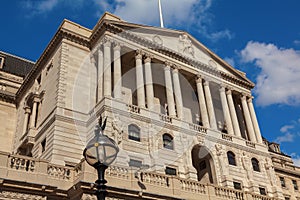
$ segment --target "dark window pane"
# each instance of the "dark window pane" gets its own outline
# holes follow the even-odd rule
[[[176,177],[177,174],[176,169],[170,167],[166,167],[165,172],[167,175],[175,175]]]
[[[168,134],[164,134],[163,137],[163,147],[169,149],[173,150],[174,149],[173,138],[172,136]]]
[[[262,195],[266,195],[266,191],[265,188],[261,187],[259,187],[260,194]]]
[[[199,166],[200,170],[202,170],[206,169],[206,161],[204,160],[200,162]]]
[[[233,182],[234,188],[234,189],[241,190],[242,189],[241,184],[242,183],[237,182]]]
[[[140,128],[135,125],[132,124],[128,126],[128,138],[135,141],[140,141]]]
[[[130,159],[129,164],[129,166],[134,167],[138,167],[139,169],[142,165],[142,161],[133,159]]]
[[[235,165],[236,166],[235,154],[233,152],[229,151],[228,153],[227,151],[228,163],[231,165]]]
[[[251,159],[253,169],[254,171],[258,171],[259,172],[260,171],[259,164],[258,160],[254,158]]]

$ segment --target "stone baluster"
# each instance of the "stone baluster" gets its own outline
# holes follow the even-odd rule
[[[209,86],[209,81],[205,80],[204,83],[204,88],[206,100],[207,110],[208,108],[208,113],[210,121],[210,125],[212,129],[217,129],[217,127],[215,115],[213,104],[212,98]]]
[[[197,90],[199,103],[200,108],[200,112],[202,121],[204,127],[210,127],[209,122],[209,120],[207,110],[205,99],[203,88],[202,78],[199,76],[197,76],[196,81]]]
[[[120,44],[115,44],[114,49],[113,47],[114,53],[114,97],[117,99],[122,99],[122,94],[121,90],[122,90],[121,67],[121,53],[120,55],[121,48]]]
[[[136,61],[136,78],[137,96],[137,103],[139,107],[144,108],[145,108],[145,95],[144,84],[143,71],[142,60],[142,56],[141,52],[138,51],[135,57]]]
[[[172,82],[170,71],[170,63],[166,62],[165,65],[164,69],[165,81],[166,89],[166,93],[168,108],[168,113],[170,117],[176,117],[175,107],[173,91]]]
[[[252,98],[254,97],[250,97],[247,102],[248,102],[248,106],[249,108],[250,114],[252,121],[256,137],[257,141],[257,142],[262,144],[263,142],[261,135],[260,129],[259,126],[256,115],[252,101]]]
[[[231,90],[227,90],[226,92],[227,98],[228,103],[230,112],[233,125],[234,134],[239,137],[241,137],[241,133],[239,125],[238,119],[235,108],[234,104]]]
[[[103,80],[104,78],[104,97],[111,97],[111,63],[111,44],[110,40],[106,39],[104,41],[104,75]]]
[[[255,133],[253,127],[253,125],[250,114],[248,107],[246,98],[248,98],[244,95],[242,95],[241,99],[243,111],[246,123],[247,130],[250,141],[255,142],[256,142],[256,138]]]
[[[183,105],[181,89],[179,77],[178,71],[179,67],[177,66],[173,66],[172,75],[173,75],[174,89],[175,99],[177,114],[178,118],[181,119],[183,118]]]
[[[148,109],[152,110],[154,105],[154,96],[153,81],[152,77],[151,62],[151,56],[149,55],[147,55],[144,61],[145,63],[145,77],[146,91],[147,105]]]
[[[224,117],[226,123],[228,134],[232,135],[234,134],[233,131],[233,127],[231,118],[230,114],[227,100],[225,92],[225,87],[221,86],[220,91],[219,89],[220,93],[221,103],[222,105]]]

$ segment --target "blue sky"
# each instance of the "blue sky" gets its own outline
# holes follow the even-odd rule
[[[281,150],[293,157],[295,162],[300,167],[300,150],[298,146],[300,141],[300,16],[300,0],[289,0],[285,1],[279,0],[266,1],[256,0],[230,0],[161,0],[163,9],[165,28],[184,30],[188,32],[222,58],[238,69],[244,71],[247,75],[256,85],[253,93],[255,106],[262,134],[267,139],[281,144]],[[105,10],[115,14],[128,21],[150,25],[159,26],[157,0],[27,0],[9,0],[1,2],[0,50],[7,52],[35,61],[37,60],[65,17],[88,28],[92,29]]]

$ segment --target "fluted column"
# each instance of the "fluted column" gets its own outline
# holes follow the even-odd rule
[[[206,104],[205,102],[205,98],[203,88],[202,79],[199,75],[196,79],[196,84],[197,88],[198,98],[199,103],[200,111],[202,122],[205,128],[206,127],[210,127]]]
[[[232,94],[231,90],[228,90],[226,91],[228,104],[229,105],[229,109],[231,116],[231,118],[233,125],[234,134],[239,137],[241,137],[241,133],[238,120],[234,104],[232,96]]]
[[[114,53],[114,98],[119,99],[123,98],[122,97],[122,93],[121,90],[122,86],[121,73],[121,57],[120,52],[121,48],[120,44],[115,44],[114,49],[113,47]]]
[[[224,117],[225,120],[228,133],[228,134],[233,135],[234,133],[233,134],[233,129],[232,122],[229,109],[227,100],[225,92],[225,87],[221,86],[220,90],[219,88],[221,101]]]
[[[30,128],[35,128],[36,118],[37,110],[37,106],[38,102],[36,98],[34,98],[33,103],[32,112],[31,117]]]
[[[101,47],[99,47],[97,52],[98,56],[97,70],[98,76],[97,75],[98,80],[97,81],[97,101],[100,101],[103,97],[103,52]]]
[[[143,73],[142,58],[142,54],[139,52],[138,51],[135,58],[136,60],[136,75],[137,99],[137,103],[139,107],[144,108],[145,108],[145,97],[144,82]]]
[[[183,118],[183,105],[181,89],[179,77],[178,71],[178,67],[177,66],[173,66],[172,74],[173,76],[174,89],[175,99],[177,114],[178,118],[181,119]]]
[[[26,107],[24,108],[25,110],[25,114],[23,128],[23,133],[25,133],[27,131],[29,122],[28,123],[30,113],[31,113],[30,107]]]
[[[258,143],[263,143],[263,142],[259,126],[256,115],[252,101],[252,97],[251,97],[247,100],[250,113],[250,114],[252,121],[256,137]]]
[[[248,134],[250,141],[255,142],[256,142],[256,137],[254,132],[253,125],[249,111],[246,99],[247,98],[244,94],[241,98],[242,106],[247,128]]]
[[[213,104],[212,98],[209,86],[209,81],[205,80],[204,83],[204,88],[206,100],[206,103],[208,111],[210,123],[211,128],[216,129],[217,129],[217,127],[215,115]]]
[[[168,112],[169,116],[174,117],[176,117],[175,107],[173,91],[172,82],[170,71],[170,64],[168,63],[166,63],[164,68],[165,80],[166,89],[166,93],[168,108]]]
[[[111,97],[111,63],[111,42],[109,40],[105,40],[107,41],[104,41],[104,78],[103,76],[104,80],[104,97]]]
[[[153,81],[152,77],[151,62],[151,56],[149,55],[148,54],[144,61],[145,63],[145,78],[146,90],[146,94],[147,106],[149,110],[153,109],[154,103],[154,96]]]

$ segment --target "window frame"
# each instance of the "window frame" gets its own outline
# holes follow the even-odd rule
[[[286,188],[286,185],[285,178],[281,176],[278,178],[280,179],[280,183],[282,188]]]
[[[141,141],[141,133],[140,135],[141,130],[137,125],[133,124],[129,124],[128,127],[128,139],[139,142]]]
[[[251,161],[252,166],[253,170],[253,171],[260,172],[260,169],[259,162],[256,158],[252,158]]]
[[[163,142],[163,148],[171,150],[174,150],[174,137],[168,133],[164,133],[162,136]]]
[[[227,154],[228,164],[233,166],[237,166],[236,160],[236,156],[235,155],[232,151],[228,151]]]
[[[292,180],[292,183],[295,191],[298,191],[299,190],[297,182],[297,180]]]
[[[173,176],[177,176],[177,169],[173,167],[166,166],[165,170],[165,174],[168,175]],[[176,173],[169,173],[167,172],[171,172],[172,171]]]

